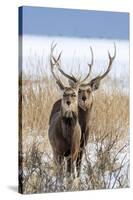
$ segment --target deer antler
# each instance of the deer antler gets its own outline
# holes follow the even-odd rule
[[[92,68],[94,60],[93,56],[94,58],[93,53],[93,51],[91,46],[90,45],[91,57],[92,57],[90,65],[88,62],[89,71],[87,75],[82,81],[82,83],[87,80],[90,75]]]
[[[75,83],[77,82],[77,80],[74,75],[71,76],[66,73],[59,67],[58,70],[66,77]]]
[[[55,66],[59,66],[59,63],[62,51],[61,53],[60,51],[60,53],[57,58],[57,59],[53,56],[53,52],[55,48],[57,45],[58,44],[53,44],[52,42],[50,56],[50,60],[51,70],[52,74],[60,88],[62,89],[66,88],[65,87],[61,81],[59,77],[58,78],[54,72],[54,68]]]
[[[104,74],[103,73],[100,77],[100,80],[104,78],[110,71],[112,67],[112,64],[116,56],[116,46],[114,42],[114,54],[111,58],[110,52],[108,50],[109,63],[107,69]]]
[[[97,82],[98,85],[102,79],[109,73],[112,67],[112,64],[116,56],[116,46],[114,42],[114,54],[115,55],[111,56],[108,50],[108,53],[109,63],[106,71],[101,75],[99,75],[91,80],[89,83],[85,84],[83,84],[83,86],[92,85]]]
[[[86,80],[87,80],[90,75],[93,64],[93,59],[94,61],[93,56],[93,52],[92,47],[90,47],[91,55],[92,57],[91,62],[92,63],[88,64],[89,70],[88,74],[86,76],[80,83],[82,83]],[[71,76],[66,73],[61,69],[59,65],[57,66],[59,66],[58,70],[66,77],[70,80],[74,82],[75,83],[77,83],[79,80],[73,75]]]

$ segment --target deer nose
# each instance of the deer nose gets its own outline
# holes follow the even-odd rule
[[[86,100],[86,96],[83,96],[82,99],[84,102]]]
[[[68,106],[72,103],[69,101],[66,102]]]

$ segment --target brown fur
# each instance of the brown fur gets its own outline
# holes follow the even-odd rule
[[[77,159],[76,164],[78,175],[79,177],[80,172],[81,164],[83,153],[84,148],[86,145],[88,140],[89,134],[89,122],[91,110],[93,102],[92,93],[89,91],[85,90],[81,90],[79,93],[78,97],[80,100],[78,101],[81,101],[82,97],[85,96],[86,96],[86,98],[89,103],[87,103],[87,107],[84,108],[84,111],[79,105],[78,108],[78,116],[79,122],[81,129],[81,134],[80,147],[80,151],[79,151]],[[58,99],[53,106],[50,117],[49,122],[50,125],[53,115],[59,111],[61,106],[61,99]]]
[[[76,105],[71,107],[72,111],[70,109],[69,112],[66,108],[66,103],[65,103],[68,99],[72,101],[72,97],[68,97],[70,96],[68,94],[66,98],[66,96],[61,99],[59,104],[59,109],[57,110],[56,109],[53,111],[56,111],[52,114],[50,119],[49,136],[50,143],[52,147],[55,160],[58,166],[62,166],[63,161],[65,157],[69,157],[69,159],[67,161],[67,172],[73,172],[73,162],[77,160],[78,155],[80,147],[81,131],[81,129],[78,120],[78,110],[77,105],[73,99],[73,104],[76,104]]]

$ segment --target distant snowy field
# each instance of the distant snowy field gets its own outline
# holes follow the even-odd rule
[[[23,57],[23,70],[26,72],[30,70],[34,72],[35,69],[38,65],[44,68],[48,66],[49,60],[50,49],[52,42],[57,43],[57,46],[55,50],[55,54],[58,55],[62,50],[62,54],[61,61],[62,67],[66,72],[70,72],[70,71],[74,72],[78,74],[83,74],[87,73],[87,63],[89,63],[91,59],[91,55],[89,47],[91,46],[93,50],[94,54],[94,64],[92,73],[93,75],[103,73],[106,68],[108,64],[108,50],[112,56],[114,52],[114,43],[115,41],[117,52],[116,58],[115,60],[112,69],[110,73],[111,78],[117,78],[128,90],[129,84],[129,41],[123,40],[115,40],[99,39],[77,38],[55,37],[45,37],[27,36],[23,36],[23,49],[22,53]],[[78,70],[80,65],[80,71]]]

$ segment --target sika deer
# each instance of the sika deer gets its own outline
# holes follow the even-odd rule
[[[112,67],[112,64],[116,56],[116,47],[114,43],[114,54],[112,57],[108,51],[109,63],[107,69],[103,74],[96,77],[92,79],[92,80],[85,84],[84,83],[80,84],[79,90],[78,93],[78,115],[79,123],[81,128],[81,132],[80,149],[76,163],[77,170],[78,174],[78,177],[80,174],[81,164],[83,153],[83,151],[87,143],[89,135],[89,130],[90,124],[89,126],[90,120],[90,116],[93,103],[93,91],[97,90],[99,88],[101,80],[106,77],[106,76],[110,71]],[[74,76],[71,76],[65,73],[61,68],[58,61],[58,69],[64,76],[68,78],[70,86],[74,86],[78,81]],[[52,117],[55,113],[59,111],[61,104],[61,99],[57,100],[53,106],[51,113],[49,122],[50,122]],[[91,64],[88,64],[89,68],[89,71],[87,75],[84,80],[85,81],[90,75],[93,63],[93,52],[91,47],[90,50],[91,48],[92,59]]]
[[[56,59],[53,55],[53,51],[55,47],[55,45],[51,47],[51,54],[50,59],[51,67],[51,71],[60,89],[63,93],[60,106],[58,112],[54,113],[51,118],[49,127],[49,131],[48,131],[50,143],[52,147],[53,152],[56,163],[60,169],[61,172],[62,170],[62,164],[65,157],[67,157],[67,171],[69,175],[73,174],[74,170],[74,161],[76,161],[79,153],[80,148],[81,130],[78,119],[78,92],[80,84],[80,80],[79,82],[78,80],[74,86],[68,87],[64,86],[60,79],[57,77],[54,71],[54,68],[57,64],[58,59],[59,60],[60,56],[60,54],[56,61]]]

